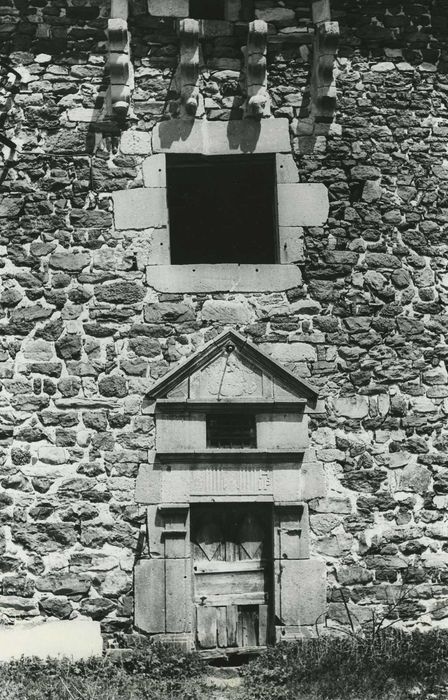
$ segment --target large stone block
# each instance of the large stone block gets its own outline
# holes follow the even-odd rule
[[[202,320],[207,321],[233,324],[237,323],[248,323],[252,321],[254,317],[254,312],[247,303],[237,301],[215,300],[206,300],[202,308]]]
[[[299,172],[293,156],[289,153],[286,154],[280,153],[276,155],[276,178],[277,184],[296,183],[300,182]]]
[[[257,415],[257,444],[258,448],[267,450],[282,449],[288,449],[296,451],[305,450],[308,446],[308,415],[303,413],[300,414],[265,413]]]
[[[145,187],[159,187],[163,188],[166,187],[166,158],[165,154],[156,154],[145,159],[143,163],[143,179]]]
[[[120,146],[121,153],[132,155],[147,155],[151,153],[151,134],[148,132],[134,130],[134,131],[129,130],[124,132],[121,137]]]
[[[303,260],[304,256],[304,251],[303,228],[295,226],[279,226],[278,234],[279,242],[279,257],[282,264],[294,263]]]
[[[45,340],[39,339],[36,340],[32,339],[28,339],[23,343],[22,348],[23,354],[25,359],[32,360],[35,362],[43,362],[51,360],[54,354],[53,348],[51,343]]]
[[[193,121],[179,120],[164,121],[156,125],[153,132],[153,152],[184,153],[204,154],[208,155],[254,153],[272,153],[281,152],[288,153],[290,149],[289,127],[288,119],[266,119],[259,122],[255,120],[234,120],[226,122],[197,120]]]
[[[286,183],[277,185],[278,211],[278,216],[279,226],[321,226],[327,221],[329,209],[328,191],[324,184],[317,183]]]
[[[47,621],[9,627],[0,627],[0,661],[6,662],[23,657],[35,656],[43,660],[49,657],[67,657],[73,660],[87,659],[93,656],[102,656],[103,645],[99,622],[75,619],[71,621]]]
[[[244,292],[283,291],[300,285],[302,280],[300,270],[293,265],[247,264],[221,264],[217,265],[209,264],[200,264],[195,266],[183,265],[155,265],[147,267],[147,284],[160,292],[174,293],[179,292],[216,292],[223,291]]]
[[[129,0],[111,0],[111,4],[110,15],[111,18],[120,18],[126,20],[128,19],[129,4]]]
[[[335,514],[350,514],[352,511],[352,506],[348,496],[330,496],[327,498],[318,497],[309,504],[310,510],[316,513]]]
[[[168,222],[168,213],[166,199],[166,190],[163,188],[142,188],[140,189],[120,190],[112,194],[114,206],[114,213],[115,225],[117,229],[142,229],[146,228],[167,226]]]
[[[293,25],[295,24],[295,14],[293,10],[282,7],[268,7],[261,9],[256,9],[255,14],[256,18],[263,20],[269,23],[275,24],[281,27]]]
[[[305,501],[308,501],[317,498],[321,498],[325,497],[327,490],[324,469],[322,464],[318,462],[305,462],[301,465],[300,474],[300,498]]]
[[[307,343],[298,342],[296,343],[267,343],[262,345],[262,350],[273,357],[277,361],[283,364],[317,360],[316,359],[316,350],[312,345]]]
[[[188,17],[189,11],[189,0],[148,0],[148,8],[149,14],[156,16],[173,17]]]
[[[206,424],[203,415],[191,413],[187,414],[171,415],[168,416],[161,414],[157,416],[157,440],[156,445],[158,452],[164,452],[172,450],[184,451],[195,450],[199,451],[206,449]]]
[[[283,625],[312,625],[323,621],[323,616],[326,610],[326,568],[324,562],[317,560],[276,560],[275,565],[275,579],[279,581],[280,591],[276,596],[276,614]]]
[[[338,415],[352,419],[360,419],[364,418],[368,415],[369,409],[368,398],[365,396],[354,396],[350,397],[341,397],[335,400],[335,410]]]
[[[423,494],[427,492],[430,486],[431,478],[431,472],[426,467],[422,465],[409,464],[404,468],[399,481],[399,489],[403,491],[408,491]]]

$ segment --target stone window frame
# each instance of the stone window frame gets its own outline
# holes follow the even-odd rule
[[[186,293],[232,291],[247,292],[284,291],[301,285],[302,279],[298,263],[303,262],[303,227],[320,227],[327,221],[329,207],[327,187],[320,183],[300,183],[298,170],[291,152],[289,122],[283,118],[273,118],[257,121],[252,119],[234,120],[226,122],[216,121],[175,119],[159,122],[152,132],[151,147],[152,154],[143,160],[143,187],[112,192],[116,230],[153,230],[153,244],[157,251],[146,263],[147,284],[157,291],[168,293],[182,292]],[[232,263],[171,265],[169,246],[170,240],[166,182],[166,155],[170,153],[211,155],[270,154],[275,155],[278,236],[277,263],[267,264],[244,264]]]

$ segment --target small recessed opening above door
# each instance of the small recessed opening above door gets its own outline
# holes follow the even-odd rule
[[[206,425],[207,447],[224,448],[257,448],[256,423],[255,414],[215,413],[206,416]]]

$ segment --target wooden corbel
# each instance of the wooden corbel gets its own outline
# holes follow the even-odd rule
[[[255,20],[250,23],[246,51],[246,85],[247,97],[245,107],[245,112],[246,116],[254,117],[258,119],[269,115],[269,98],[267,90],[267,43],[268,27],[266,22],[262,20]]]
[[[110,91],[111,112],[122,120],[126,116],[130,105],[131,92],[133,85],[132,67],[130,59],[130,45],[127,19],[128,7],[127,0],[112,0],[111,9],[111,17],[108,21]]]
[[[185,116],[190,117],[195,117],[199,103],[199,73],[200,59],[199,36],[199,23],[197,20],[188,18],[180,21],[179,26],[180,48],[179,78],[180,82],[181,107]]]
[[[339,41],[339,26],[337,22],[330,21],[326,21],[316,25],[315,31],[313,65],[312,94],[313,112],[317,120],[328,121],[332,119],[336,106],[336,87],[334,77],[334,67]]]

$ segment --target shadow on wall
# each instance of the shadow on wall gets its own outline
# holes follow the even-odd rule
[[[0,142],[5,148],[5,155],[3,164],[1,165],[0,180],[0,186],[2,185],[9,171],[14,166],[17,147],[15,142],[6,136],[5,129],[9,112],[13,108],[15,95],[20,91],[21,75],[10,63],[7,59],[0,59],[0,90],[5,96],[5,100],[2,111],[0,114]]]
[[[180,96],[179,83],[179,39],[176,32],[176,19],[149,16],[144,3],[135,3],[129,22],[131,37],[131,57],[137,60],[150,58],[151,66],[142,65],[138,68],[134,104],[125,117],[112,115],[109,106],[110,78],[106,55],[108,48],[107,28],[108,10],[96,7],[68,8],[64,17],[43,10],[42,24],[29,24],[24,28],[25,16],[20,15],[5,44],[8,51],[37,56],[41,52],[48,52],[48,64],[37,62],[43,71],[34,75],[43,76],[43,84],[48,79],[52,85],[44,94],[45,105],[41,122],[47,141],[39,143],[47,154],[91,155],[95,153],[104,137],[118,137],[135,122],[148,123],[148,132],[156,121],[178,116]],[[228,52],[229,64],[236,70],[223,70],[213,65],[213,56],[223,51],[216,44],[216,36],[202,41],[206,78],[201,76],[202,105],[200,115],[210,120],[229,121],[228,136],[230,150],[238,149],[240,132],[233,128],[232,121],[243,118],[245,73],[242,51],[247,35],[234,35]],[[318,71],[314,56],[314,66],[307,69],[305,60],[287,62],[288,77],[270,80],[270,90],[275,94],[276,87],[290,81],[290,71],[301,71],[306,83],[303,88],[297,87],[299,109],[294,110],[297,116],[294,130],[301,139],[300,150],[312,151],[315,133],[326,133],[333,119],[333,101],[324,117],[313,114],[317,91],[316,74],[321,72],[326,82],[330,79],[331,64],[326,57]],[[253,151],[259,138],[260,126],[258,119],[249,119],[251,130],[245,130],[245,152]],[[274,52],[282,50],[283,45],[268,43],[268,72],[275,61]],[[20,73],[13,67],[9,74],[17,76],[11,91],[12,97],[23,84],[19,82]],[[57,78],[45,75],[46,67],[63,67]],[[301,39],[287,38],[287,51],[300,45]],[[277,106],[274,99],[273,116],[283,116],[281,100]],[[69,130],[60,119],[64,111],[62,100],[66,106]],[[12,109],[8,102],[0,126],[5,123]],[[185,120],[185,139],[193,127],[193,121]],[[13,162],[13,154],[5,166],[6,174]],[[6,142],[2,140],[12,151],[12,140]],[[316,118],[320,126],[315,129]]]

